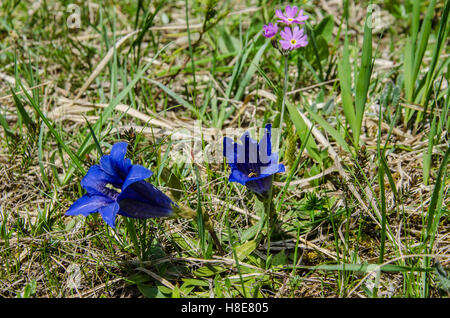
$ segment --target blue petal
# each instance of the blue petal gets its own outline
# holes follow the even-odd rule
[[[237,158],[237,162],[240,163],[258,163],[258,142],[250,137],[249,131],[245,132],[241,138],[241,140],[243,144],[243,149],[242,151],[238,151]]]
[[[103,219],[110,227],[115,228],[115,219],[117,214],[119,210],[119,205],[115,202],[106,206],[99,210]]]
[[[232,139],[228,137],[224,137],[224,144],[223,155],[227,158],[227,162],[230,163],[244,162],[245,158],[245,149],[243,145],[236,143],[234,143]]]
[[[131,184],[121,193],[117,199],[120,205],[120,209],[128,216],[139,218],[145,218],[167,216],[172,213],[174,202],[166,195],[151,184],[145,181],[139,181]]]
[[[267,124],[265,128],[265,132],[263,138],[260,140],[259,145],[260,162],[263,164],[268,164],[271,160],[270,156],[272,155],[271,133],[271,124]]]
[[[113,166],[117,172],[119,172],[125,176],[128,174],[129,170],[131,167],[131,160],[129,159],[125,159],[128,144],[125,142],[120,142],[115,144],[114,144],[111,150],[111,154],[110,155]]]
[[[131,160],[125,157],[127,150],[127,146],[128,146],[126,142],[120,142],[113,145],[110,155],[106,155],[101,158],[100,163],[103,170],[108,174],[117,178],[122,178],[122,182],[126,177],[131,167]]]
[[[126,189],[129,185],[138,181],[140,181],[150,177],[153,173],[148,169],[140,165],[132,165],[132,166],[122,186],[122,191]]]
[[[229,181],[232,182],[237,182],[243,185],[247,184],[246,183],[250,178],[244,173],[237,169],[232,169],[231,175],[229,177]]]
[[[119,213],[127,217],[144,219],[149,218],[163,217],[167,217],[171,215],[173,211],[173,207],[164,207],[141,201],[129,199],[124,199],[119,202],[120,208]]]
[[[74,202],[65,214],[72,216],[82,214],[80,215],[86,216],[92,213],[96,212],[100,209],[114,202],[106,196],[96,195],[91,195],[86,194]]]
[[[265,175],[271,175],[277,173],[286,171],[285,170],[284,165],[280,164],[278,164],[278,153],[272,153],[269,160],[270,164],[266,166],[261,166],[260,173],[260,174]]]
[[[272,145],[271,141],[272,133],[272,128],[271,124],[266,124],[264,134],[259,143],[250,137],[250,133],[248,131],[244,133],[240,139],[242,141],[242,145],[235,143],[229,138],[224,138],[224,156],[228,158],[228,163],[232,171],[229,177],[229,182],[237,182],[246,186],[251,190],[259,194],[263,194],[270,190],[273,174],[286,171],[284,165],[278,163],[278,153],[272,153]]]
[[[112,176],[116,176],[117,174],[114,168],[110,155],[105,155],[101,157],[100,162],[101,167],[105,172],[106,173]]]
[[[105,171],[98,165],[93,165],[88,171],[86,175],[81,182],[81,186],[86,189],[89,194],[98,195],[106,193],[104,192],[106,184],[111,184],[119,188],[123,181],[117,176],[113,176],[109,174],[105,173]]]
[[[243,145],[245,145],[247,141],[250,143],[255,144],[259,143],[258,142],[252,138],[250,136],[250,132],[248,131],[246,131],[241,137],[240,139]]]
[[[266,167],[261,167],[261,175],[268,176],[268,175],[272,175],[278,173],[284,172],[285,170],[285,168],[283,164],[272,164]]]
[[[113,162],[114,163],[119,163],[123,161],[127,152],[127,150],[128,144],[125,142],[119,142],[115,144],[114,144],[111,150],[111,151],[110,155]]]
[[[245,186],[254,192],[255,192],[259,194],[263,194],[267,193],[270,189],[272,182],[272,175],[261,178],[258,178],[254,180],[248,181]]]

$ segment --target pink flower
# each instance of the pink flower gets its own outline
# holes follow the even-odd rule
[[[277,33],[278,32],[278,28],[277,24],[275,24],[269,23],[268,25],[264,25],[263,28],[263,34],[266,38],[270,38],[274,37]]]
[[[304,29],[301,29],[297,26],[296,25],[292,31],[290,27],[285,27],[284,31],[281,31],[280,34],[282,38],[283,39],[279,41],[281,45],[284,50],[293,50],[301,47],[305,47],[308,43],[306,34],[304,34]]]
[[[291,24],[304,24],[304,21],[308,19],[309,17],[305,15],[303,15],[304,10],[300,8],[300,10],[297,17],[295,16],[297,13],[298,9],[296,6],[292,7],[288,5],[285,9],[286,15],[283,15],[282,11],[278,9],[277,11],[276,9],[276,15],[280,20],[277,21],[283,23],[290,25]]]

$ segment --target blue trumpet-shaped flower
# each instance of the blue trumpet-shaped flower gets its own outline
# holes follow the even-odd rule
[[[284,165],[278,163],[278,153],[272,153],[271,138],[271,124],[267,124],[265,128],[265,132],[263,137],[259,143],[251,138],[247,130],[240,139],[243,144],[234,143],[232,139],[227,137],[224,138],[224,145],[223,154],[227,159],[227,161],[232,171],[228,181],[237,182],[246,186],[256,194],[264,196],[268,194],[272,185],[272,178],[273,174],[286,171]]]
[[[151,184],[143,180],[153,175],[150,170],[140,165],[133,165],[130,159],[125,158],[127,151],[127,143],[121,142],[114,144],[109,155],[102,156],[99,165],[95,165],[91,167],[81,182],[81,186],[88,192],[72,204],[65,215],[82,215],[86,216],[92,213],[99,212],[106,223],[113,228],[115,227],[115,219],[117,214],[133,218],[151,218],[171,216],[172,215],[174,202],[163,193]]]

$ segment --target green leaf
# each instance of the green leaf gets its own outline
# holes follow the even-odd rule
[[[240,261],[244,259],[248,256],[255,250],[258,245],[258,243],[256,240],[252,240],[236,247],[236,252],[238,260],[240,260]]]
[[[288,263],[288,259],[286,254],[284,250],[281,250],[280,252],[275,255],[272,259],[271,265],[274,266],[286,265]]]
[[[36,291],[36,280],[33,280],[26,284],[22,293],[17,294],[17,298],[29,298],[34,295],[35,295]]]
[[[350,153],[351,153],[351,151],[348,145],[345,140],[337,130],[331,126],[328,122],[315,112],[310,109],[309,107],[305,106],[304,106],[310,116],[330,135],[335,139],[344,150]]]
[[[142,285],[142,284],[151,280],[151,278],[149,275],[141,273],[134,273],[126,278],[126,280],[130,283],[136,284],[138,285]]]
[[[55,129],[51,123],[48,119],[43,113],[40,107],[36,104],[34,100],[28,93],[25,87],[23,87],[22,83],[19,83],[21,87],[23,92],[26,96],[32,106],[46,125],[50,131],[57,140],[59,144],[69,156],[72,160],[72,161],[82,174],[87,174],[82,164],[82,161],[77,157],[75,153],[73,153]]]
[[[6,135],[9,137],[13,137],[14,135],[12,131],[8,125],[8,124],[5,117],[0,113],[0,123],[4,130]]]
[[[428,137],[428,146],[423,155],[423,181],[425,185],[428,185],[428,182],[430,174],[432,155],[434,143],[434,138],[436,134],[436,116],[433,116],[431,127]]]
[[[406,96],[407,101],[412,101],[413,97],[414,88],[413,69],[413,64],[414,58],[413,56],[411,39],[409,38],[408,38],[405,45],[404,52],[404,63],[403,67],[404,79],[404,84]]]
[[[223,267],[219,265],[208,265],[201,267],[192,273],[195,273],[193,274],[199,277],[206,277],[215,276],[215,275],[223,272],[227,270]]]
[[[197,279],[186,278],[181,280],[185,283],[182,285],[189,286],[198,286],[207,287],[209,286],[209,282],[207,280],[203,280]]]
[[[266,49],[270,41],[267,41],[264,45],[260,47],[260,48],[254,57],[244,77],[240,82],[240,84],[237,92],[234,97],[235,100],[240,100],[244,93],[244,92],[257,69],[257,67],[261,59],[262,55]]]
[[[357,129],[356,116],[352,96],[352,85],[351,68],[349,56],[348,42],[348,38],[346,34],[344,44],[344,50],[342,59],[338,62],[338,76],[340,84],[342,104],[343,110],[347,123],[350,127],[354,134]]]
[[[444,186],[447,179],[447,175],[446,173],[447,167],[447,163],[449,159],[450,153],[450,147],[448,147],[446,151],[442,162],[439,168],[438,173],[436,177],[436,182],[433,191],[430,203],[428,209],[427,216],[426,237],[425,241],[431,240],[430,246],[432,246],[433,240],[434,242],[434,237],[437,231],[437,226],[442,213],[442,206]]]
[[[170,170],[165,167],[164,166],[161,172],[161,176],[162,178],[170,188],[170,191],[175,200],[179,200],[181,197],[184,191],[183,184],[179,178]]]
[[[15,102],[16,107],[21,117],[28,129],[32,129],[31,125],[32,121],[25,109],[23,104],[19,97],[15,94],[14,90],[11,89],[11,91],[13,98]]]
[[[329,15],[328,15],[321,20],[319,24],[315,27],[314,32],[317,37],[321,36],[324,38],[327,43],[331,41],[333,36],[333,33],[332,33],[334,25],[334,21],[333,16]]]
[[[152,298],[167,298],[159,289],[158,287],[144,284],[139,284],[137,285],[139,290],[145,297]]]
[[[359,144],[360,131],[362,124],[369,87],[372,70],[372,29],[368,26],[368,21],[372,18],[370,10],[368,10],[364,31],[364,35],[362,52],[361,65],[359,70],[358,79],[356,80],[355,87],[356,91],[355,96],[355,107],[356,123],[355,130],[353,130],[354,143],[357,148]]]
[[[288,101],[286,101],[286,106],[289,112],[291,119],[294,124],[302,142],[302,143],[306,143],[306,148],[310,156],[318,162],[322,164],[322,159],[320,155],[319,156],[319,151],[316,143],[313,138],[307,138],[309,130],[307,126],[296,108]]]
[[[245,242],[246,241],[248,241],[254,238],[257,234],[261,227],[260,223],[259,223],[252,226],[245,230],[244,231],[241,236],[241,240]],[[259,200],[258,201],[259,203]]]

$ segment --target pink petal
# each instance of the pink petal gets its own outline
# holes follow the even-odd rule
[[[303,29],[302,29],[296,33],[295,32],[293,38],[297,40],[297,41],[301,39],[305,36]]]
[[[308,41],[305,39],[301,41],[301,46],[304,47],[308,45]]]
[[[297,17],[295,18],[299,23],[308,19],[310,17],[308,16],[303,15],[304,11],[305,10],[301,9]]]
[[[276,16],[284,21],[286,18],[282,13],[282,11],[278,9],[277,11],[276,9]]]
[[[293,36],[291,28],[287,27],[285,27],[284,31],[281,31],[280,34],[285,40],[291,40]]]
[[[283,49],[287,50],[291,48],[291,44],[290,41],[286,40],[280,40],[280,44],[281,44]]]
[[[290,6],[287,6],[286,9],[286,15],[289,19],[290,18],[294,19],[295,18],[295,14],[296,14],[298,10],[299,9],[295,6],[291,8]],[[288,7],[289,9],[289,14],[288,11]]]

